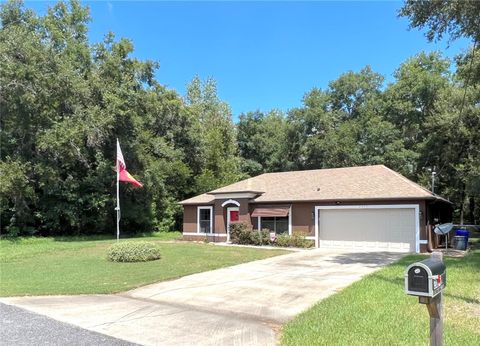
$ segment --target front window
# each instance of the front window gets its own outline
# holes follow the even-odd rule
[[[198,232],[201,233],[211,233],[212,231],[212,207],[199,207],[198,210]]]
[[[261,220],[261,229],[267,229],[271,232],[276,232],[274,233],[278,234],[288,233],[288,217],[262,217]]]

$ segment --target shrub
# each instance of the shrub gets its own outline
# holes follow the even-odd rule
[[[251,244],[256,245],[269,245],[270,243],[270,233],[268,229],[263,229],[261,230],[251,230],[250,236]]]
[[[314,246],[314,241],[306,239],[304,235],[302,234],[295,233],[291,236],[287,234],[281,234],[276,237],[275,246],[287,247],[310,248]]]
[[[160,250],[154,243],[142,241],[138,242],[130,242],[126,241],[113,244],[108,250],[107,256],[110,261],[119,262],[142,262],[155,260],[160,258]]]
[[[289,247],[290,245],[290,236],[287,234],[281,234],[276,236],[275,244],[276,246],[285,247]]]
[[[236,223],[230,225],[230,241],[235,244],[250,245],[266,245],[270,244],[270,238],[269,231],[264,229],[260,231],[254,230],[245,223]]]
[[[291,236],[287,234],[278,234],[273,241],[270,238],[270,232],[268,229],[254,230],[245,223],[236,223],[230,225],[230,241],[235,244],[250,245],[270,245],[270,244],[282,247],[290,247],[309,248],[314,246],[314,241],[305,239],[304,233],[295,233]]]
[[[314,243],[312,240],[307,240],[303,234],[294,233],[291,237],[291,239],[290,243],[292,247],[310,248],[311,247],[315,244]]]
[[[235,223],[230,225],[229,234],[230,232],[230,241],[233,243],[238,244],[239,242],[241,233],[243,233],[244,228],[248,227],[247,226],[246,224],[242,223]]]

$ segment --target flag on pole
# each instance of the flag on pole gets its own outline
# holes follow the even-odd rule
[[[126,170],[126,166],[124,158],[120,146],[118,139],[117,140],[117,148],[116,167],[117,177],[116,182],[116,186],[117,204],[115,208],[117,219],[116,225],[117,231],[117,242],[119,241],[120,233],[120,209],[119,188],[119,182],[122,181],[131,183],[138,187],[142,187],[142,184],[138,181]]]
[[[117,142],[117,152],[116,167],[118,175],[118,180],[120,181],[132,183],[134,185],[138,187],[142,187],[143,185],[138,181],[126,170],[126,166],[122,152],[120,146],[118,139]]]

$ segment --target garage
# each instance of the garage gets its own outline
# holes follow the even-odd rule
[[[316,227],[316,237],[319,247],[351,248],[360,250],[413,252],[418,250],[418,236],[419,230],[418,211],[419,205],[364,205],[362,206],[319,206],[315,208],[317,222]]]

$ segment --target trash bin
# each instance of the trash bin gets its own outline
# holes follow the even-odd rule
[[[455,235],[458,236],[462,236],[466,237],[466,241],[468,244],[469,233],[470,232],[465,229],[457,229]]]
[[[452,246],[454,249],[461,250],[466,250],[467,248],[467,238],[464,236],[454,236],[452,242]]]

